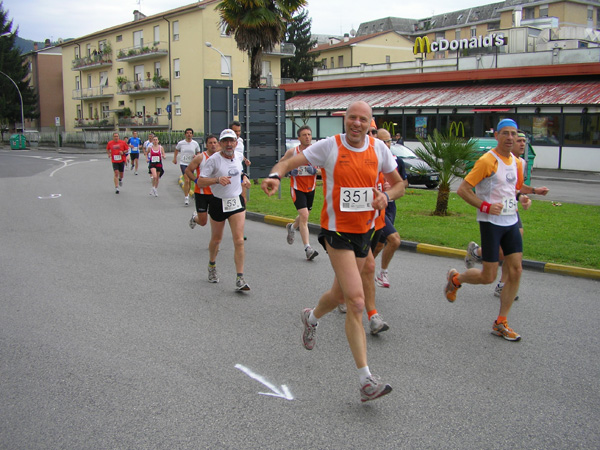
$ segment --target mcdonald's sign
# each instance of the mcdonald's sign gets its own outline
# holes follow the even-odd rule
[[[464,139],[465,135],[465,130],[464,123],[461,121],[455,122],[457,121],[452,121],[450,125],[449,132],[451,136],[454,130],[456,136],[458,137],[459,135],[459,130],[462,129],[462,136]]]
[[[428,36],[423,36],[425,37],[417,37],[414,44],[413,49],[413,54],[417,55],[419,53],[430,53],[431,51],[431,46]]]

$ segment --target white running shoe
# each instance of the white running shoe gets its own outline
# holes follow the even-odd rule
[[[184,201],[184,205],[187,206],[189,206],[189,196],[186,196]]]
[[[385,322],[383,320],[379,314],[374,314],[369,321],[370,331],[372,335],[375,335],[381,332],[388,330],[389,328],[388,324]]]
[[[388,288],[390,287],[389,281],[388,279],[387,272],[380,271],[379,276],[378,274],[375,278],[375,282],[379,287]]]
[[[317,255],[318,257],[318,252],[311,247],[310,246],[305,249],[305,252],[307,260],[312,261]]]
[[[477,253],[478,248],[479,250],[479,246],[476,242],[471,241],[468,245],[466,252],[466,255],[464,260],[466,268],[469,269],[474,267],[476,263],[482,263],[482,258]]]
[[[197,216],[196,212],[191,218],[189,221],[189,227],[192,229],[194,229],[197,224],[195,220]]]
[[[295,235],[295,231],[293,227],[293,223],[289,223],[286,225],[287,233],[287,243],[291,245],[294,243]]]
[[[208,268],[208,281],[212,283],[218,283],[219,281],[216,265],[213,266],[209,265]]]

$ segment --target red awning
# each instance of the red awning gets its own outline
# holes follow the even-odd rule
[[[558,106],[581,105],[600,105],[600,81],[576,81],[570,82],[548,81],[549,82],[513,83],[492,83],[475,85],[400,87],[394,89],[351,91],[338,91],[300,94],[286,101],[286,110],[343,111],[354,101],[363,100],[376,109],[401,108],[466,107],[475,108],[479,111],[505,111],[518,106]]]

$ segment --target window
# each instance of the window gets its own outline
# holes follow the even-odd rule
[[[221,75],[224,76],[231,76],[231,69],[230,71],[231,65],[231,56],[229,56],[225,55],[224,59],[223,57],[220,58],[221,62]]]
[[[173,41],[178,41],[179,39],[179,21],[174,21],[172,25],[173,25]]]
[[[391,57],[390,55],[386,55],[385,58],[387,64],[389,64],[391,61]]]
[[[456,29],[455,32],[455,40],[460,40],[461,32],[461,30],[460,29]]]
[[[103,102],[100,104],[102,113],[101,117],[106,120],[109,116],[109,103],[107,102]]]
[[[156,115],[162,115],[162,101],[161,97],[156,97],[155,100],[155,111]]]
[[[87,44],[86,47],[86,54],[88,57],[91,56],[91,44]]]
[[[78,119],[82,119],[83,117],[82,112],[81,105],[77,104],[76,107],[76,118]]]
[[[335,67],[334,64],[334,57],[331,57],[330,60],[330,64],[331,62],[330,67],[333,69]]]
[[[93,87],[92,80],[92,75],[88,75],[87,78],[87,82],[88,80],[87,86],[88,88],[92,88]]]
[[[135,114],[140,117],[143,117],[145,114],[145,99],[136,99],[135,102]]]
[[[81,89],[80,78],[81,77],[77,76],[75,78],[75,84],[76,90],[80,90]]]
[[[339,55],[338,58],[338,67],[344,67],[343,56],[344,55]]]
[[[142,65],[137,65],[139,66],[134,66],[134,81],[142,81],[144,78],[144,66]]]
[[[118,103],[119,108],[120,107],[124,107],[125,103],[124,100],[120,100]]]
[[[79,59],[80,55],[80,50],[78,46],[74,47],[74,55],[75,59]]]
[[[122,40],[122,35],[117,35],[116,38],[116,42],[121,42]]]
[[[535,18],[535,9],[532,7],[528,7],[530,8],[523,8],[523,17],[522,15],[523,20],[530,20]]]
[[[106,71],[104,71],[99,73],[99,86],[108,86],[108,76]]]
[[[321,62],[322,69],[327,69],[327,59],[325,58],[323,58]]]
[[[174,74],[175,78],[180,78],[180,59],[175,59],[173,60],[173,64]]]
[[[98,42],[98,46],[99,52],[102,52],[105,47],[106,47],[107,42],[106,40],[102,40]]]
[[[474,26],[472,26],[470,32],[471,30],[471,37],[476,37],[477,35],[477,28]]]
[[[88,117],[91,119],[93,119],[94,116],[93,111],[93,106],[94,105],[90,104],[88,106]]]
[[[181,115],[181,96],[174,96],[175,110],[175,115]]]
[[[161,71],[160,62],[155,62],[154,65],[154,73],[155,75],[160,77],[161,75]]]
[[[226,30],[227,30],[227,24],[225,23],[221,23],[220,26],[220,33],[221,37],[228,37],[229,35]]]
[[[543,17],[548,17],[548,5],[540,5],[539,10],[539,17],[545,18]]]
[[[153,31],[154,29],[153,36],[155,45],[156,44],[160,42],[160,27],[155,25]]]
[[[133,39],[134,47],[138,48],[143,46],[143,31],[141,30],[139,31],[137,31],[133,32]]]
[[[124,69],[122,68],[118,68],[117,71],[117,75],[123,75],[124,71]]]

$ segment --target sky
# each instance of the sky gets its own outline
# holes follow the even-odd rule
[[[8,10],[8,18],[13,20],[13,26],[19,26],[18,35],[22,38],[42,42],[48,38],[52,40],[80,37],[107,28],[133,21],[133,11],[137,9],[148,16],[193,3],[191,0],[103,0],[99,1],[71,0],[1,0],[4,11]],[[378,0],[373,3],[354,0],[308,0],[307,8],[312,21],[312,34],[342,35],[358,28],[360,23],[391,16],[414,19],[425,18],[435,14],[440,14],[495,2],[482,0],[456,0],[452,3],[445,0],[430,0],[426,2],[415,0]]]

